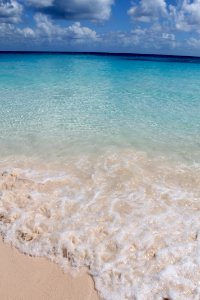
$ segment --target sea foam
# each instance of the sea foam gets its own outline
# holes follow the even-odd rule
[[[200,168],[196,165],[186,165],[161,158],[152,159],[145,154],[130,150],[120,150],[116,151],[106,151],[100,154],[83,156],[79,155],[69,159],[60,165],[33,161],[2,161],[0,165],[1,174],[0,179],[0,230],[5,240],[11,243],[21,251],[34,256],[44,256],[61,265],[66,271],[75,270],[86,267],[94,279],[96,287],[103,299],[110,300],[134,299],[149,300],[163,299],[192,300],[200,298],[200,290],[199,286],[200,278],[200,200]]]

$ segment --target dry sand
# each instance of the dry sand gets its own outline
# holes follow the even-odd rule
[[[76,278],[74,278],[68,274],[64,274],[62,270],[57,265],[42,258],[33,258],[20,253],[15,249],[8,245],[2,242],[0,237],[0,299],[3,300],[74,300],[100,300],[94,288],[94,284],[90,276],[86,274],[81,274]]]

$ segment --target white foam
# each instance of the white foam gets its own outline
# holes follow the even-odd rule
[[[7,164],[2,166],[0,184],[0,230],[4,237],[23,252],[38,256],[45,256],[60,264],[64,269],[87,267],[94,279],[97,288],[104,299],[108,300],[129,299],[150,300],[167,298],[178,300],[200,299],[200,262],[199,258],[200,244],[200,190],[199,186],[200,178],[200,169],[181,165],[172,165],[166,161],[152,161],[145,156],[129,151],[120,151],[113,153],[107,152],[99,156],[86,157],[66,162],[64,166],[57,167],[53,166],[41,167],[36,166],[34,170],[28,166],[21,168],[13,168]]]

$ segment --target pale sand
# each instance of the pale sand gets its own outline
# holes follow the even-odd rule
[[[15,249],[8,245],[2,242],[0,237],[0,299],[3,300],[74,300],[100,300],[94,288],[94,284],[90,276],[85,274],[81,274],[76,278],[74,278],[68,274],[64,274],[62,270],[57,265],[42,258],[33,258],[20,253]]]

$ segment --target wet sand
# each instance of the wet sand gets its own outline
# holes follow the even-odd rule
[[[68,274],[64,274],[62,270],[55,264],[43,258],[35,258],[22,254],[8,244],[3,243],[2,239],[0,237],[0,267],[1,271],[0,280],[0,299],[5,300],[48,300],[100,300],[94,288],[94,284],[90,276],[84,273],[75,278]]]

